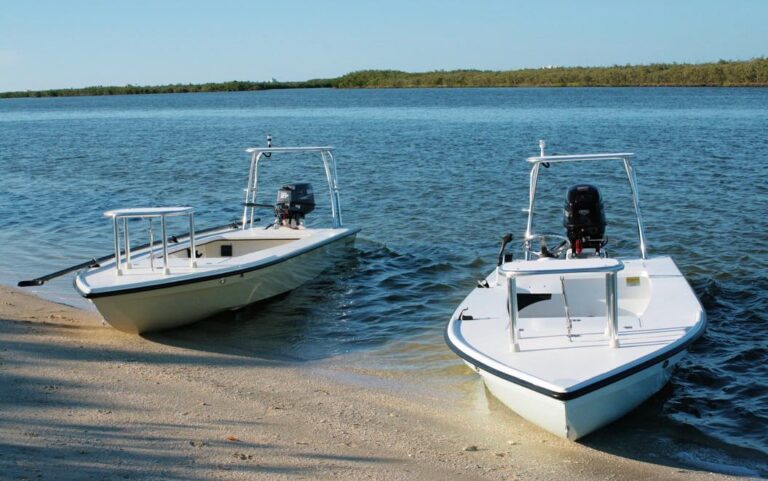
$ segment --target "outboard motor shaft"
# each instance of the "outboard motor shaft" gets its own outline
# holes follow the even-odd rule
[[[584,248],[593,248],[597,254],[605,244],[605,234],[606,220],[601,195],[596,187],[586,184],[580,184],[569,188],[564,206],[564,218],[563,223],[574,254],[580,255]]]

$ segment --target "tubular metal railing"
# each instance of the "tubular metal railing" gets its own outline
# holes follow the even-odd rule
[[[628,179],[634,208],[636,215],[640,252],[642,259],[647,259],[647,246],[640,209],[639,197],[635,172],[630,159],[635,154],[631,153],[610,153],[575,155],[544,155],[545,141],[539,140],[540,156],[530,157],[526,160],[532,164],[529,182],[529,198],[527,210],[528,216],[526,227],[525,240],[525,260],[531,260],[531,254],[530,249],[531,243],[529,239],[533,236],[533,224],[534,208],[538,177],[541,166],[549,167],[551,163],[556,163],[586,161],[621,161]]]
[[[619,347],[618,330],[618,290],[617,273],[624,268],[624,264],[618,259],[602,259],[599,263],[579,260],[571,262],[569,267],[557,267],[557,261],[542,263],[536,261],[511,263],[511,268],[500,267],[498,272],[507,278],[507,306],[509,311],[510,333],[510,351],[515,352],[520,352],[518,330],[517,277],[540,275],[558,275],[563,276],[575,274],[606,273],[606,285],[607,328],[610,347],[615,348]],[[572,266],[572,263],[589,262],[583,266]]]
[[[160,218],[162,237],[163,269],[164,274],[170,274],[170,270],[168,258],[168,241],[166,221],[167,217],[181,216],[188,215],[189,223],[190,255],[190,267],[194,269],[197,265],[196,260],[196,254],[194,224],[194,211],[192,207],[158,207],[154,208],[132,208],[107,211],[103,214],[112,219],[114,236],[115,264],[117,275],[124,275],[121,253],[125,259],[125,270],[132,269],[129,227],[128,219],[150,219],[150,225],[149,230],[151,239],[151,219]],[[120,219],[122,219],[124,250],[120,250]],[[150,240],[150,256],[154,254],[154,243]]]
[[[258,172],[259,164],[262,158],[269,157],[274,153],[313,153],[320,154],[326,177],[330,194],[330,203],[334,229],[342,226],[342,221],[338,181],[335,160],[333,156],[333,147],[282,147],[250,148],[246,150],[251,156],[247,188],[245,190],[245,199],[242,218],[242,229],[253,228],[255,216],[254,212],[256,207],[264,206],[256,202],[259,176]]]

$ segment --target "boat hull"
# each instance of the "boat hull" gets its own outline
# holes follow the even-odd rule
[[[467,363],[479,373],[491,394],[523,418],[560,437],[575,440],[580,438],[615,421],[634,409],[660,390],[669,380],[674,367],[687,351],[682,351],[645,369],[574,399],[561,400],[535,391],[501,378]]]
[[[568,278],[567,285],[573,322],[556,315],[564,309],[564,281],[556,275],[532,276],[521,282],[522,294],[518,292],[517,342],[517,349],[513,348],[508,310],[508,286],[497,284],[492,273],[486,278],[489,287],[475,288],[457,308],[446,327],[445,340],[449,348],[480,374],[491,394],[524,418],[559,437],[576,440],[622,417],[660,390],[669,380],[674,367],[706,329],[706,314],[694,293],[670,257],[656,257],[649,259],[623,259],[624,269],[619,273],[617,343],[611,345],[604,297],[589,294],[606,281],[591,274]]]
[[[138,334],[175,328],[196,322],[223,311],[235,309],[291,291],[317,276],[330,266],[342,251],[354,243],[356,235],[352,234],[275,264],[245,272],[226,274],[216,278],[178,285],[98,297],[90,299],[109,325],[123,332]]]

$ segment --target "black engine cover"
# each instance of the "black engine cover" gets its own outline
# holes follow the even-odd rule
[[[284,184],[277,194],[276,209],[280,215],[286,218],[302,218],[315,209],[315,202],[312,185],[309,183],[296,183],[292,184]]]
[[[586,184],[580,184],[569,188],[564,206],[564,217],[563,224],[574,251],[579,254],[582,248],[593,248],[598,251],[604,244],[604,238],[606,225],[605,214],[601,195],[596,187]]]

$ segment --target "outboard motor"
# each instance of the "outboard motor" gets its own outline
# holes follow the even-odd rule
[[[285,184],[278,190],[275,211],[276,220],[278,226],[285,226],[293,228],[298,228],[303,225],[303,221],[306,215],[314,210],[315,206],[315,201],[312,187],[310,183],[296,183],[294,184]]]
[[[594,249],[597,254],[605,244],[604,238],[606,223],[603,205],[600,193],[596,187],[586,184],[572,186],[568,191],[564,207],[564,217],[563,224],[566,229],[567,237],[571,243],[572,251],[575,255],[580,255],[585,247]]]

